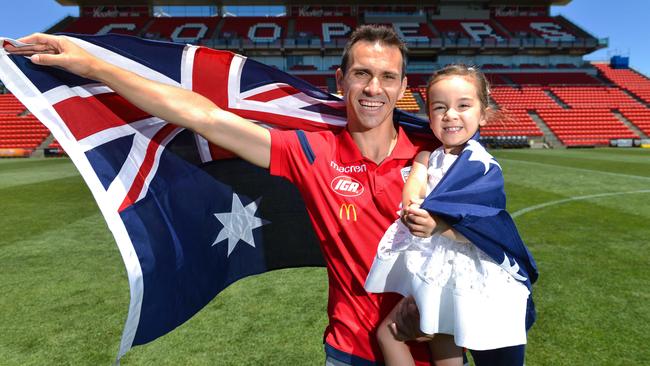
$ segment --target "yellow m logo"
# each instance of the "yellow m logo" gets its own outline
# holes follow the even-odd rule
[[[344,215],[343,214],[345,211],[345,217],[347,221],[351,220],[356,222],[357,220],[357,213],[354,204],[350,204],[342,203],[339,212],[339,216],[340,220],[343,220]]]

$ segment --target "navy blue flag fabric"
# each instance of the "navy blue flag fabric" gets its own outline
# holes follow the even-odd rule
[[[223,159],[230,154],[210,144],[202,137],[141,111],[103,84],[76,76],[59,69],[34,65],[28,58],[0,52],[0,80],[52,133],[73,161],[90,189],[115,239],[126,267],[130,288],[130,304],[117,360],[133,346],[147,343],[169,332],[190,318],[228,285],[244,277],[278,268],[324,265],[319,247],[298,191],[289,183],[239,159]],[[314,130],[336,130],[345,127],[345,108],[340,99],[276,69],[235,54],[201,47],[151,41],[118,35],[98,36],[66,35],[74,42],[96,56],[150,79],[195,91],[214,101],[217,105],[270,128]],[[412,133],[431,137],[427,122],[396,110],[396,120]]]
[[[528,301],[526,324],[527,330],[535,322],[535,310],[532,298],[532,285],[538,278],[537,266],[530,252],[524,244],[510,215],[506,210],[506,200],[502,170],[498,163],[478,141],[479,132],[472,138],[447,173],[434,189],[425,199],[421,207],[435,215],[439,216],[488,255],[516,279],[526,285],[531,292]]]

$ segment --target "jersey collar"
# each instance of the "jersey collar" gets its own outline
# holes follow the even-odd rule
[[[349,163],[367,160],[363,156],[347,129],[342,129],[338,136],[338,150],[339,158],[342,163]],[[407,134],[403,130],[401,126],[398,126],[398,135],[396,144],[391,153],[383,162],[393,159],[412,159],[417,152],[417,148],[410,140]]]

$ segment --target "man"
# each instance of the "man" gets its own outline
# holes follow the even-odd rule
[[[362,26],[354,32],[344,51],[341,67],[336,73],[337,85],[343,92],[347,109],[348,127],[337,134],[330,132],[307,133],[302,131],[269,131],[234,114],[220,109],[209,100],[193,92],[153,82],[91,56],[65,38],[38,34],[21,39],[34,45],[18,49],[8,46],[7,50],[13,53],[31,55],[33,63],[61,67],[81,76],[102,82],[144,111],[170,122],[193,130],[217,145],[227,149],[253,164],[270,169],[271,174],[285,177],[296,185],[301,192],[324,254],[329,278],[328,326],[324,338],[328,365],[372,365],[382,359],[375,337],[376,327],[400,299],[396,294],[367,294],[363,286],[380,238],[386,229],[396,218],[405,172],[417,150],[402,130],[393,123],[393,108],[406,89],[405,64],[405,47],[391,28],[373,26]],[[422,235],[430,235],[433,219],[423,210],[412,211],[411,230]],[[428,364],[429,354],[424,345],[415,345],[412,349],[418,365]],[[403,327],[406,338],[412,338],[411,327]]]

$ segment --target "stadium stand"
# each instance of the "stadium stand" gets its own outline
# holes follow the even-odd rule
[[[627,64],[585,63],[582,56],[606,46],[606,41],[598,39],[562,16],[550,16],[549,5],[566,5],[566,1],[530,0],[527,5],[507,6],[490,2],[479,7],[467,3],[423,5],[419,2],[405,0],[398,4],[351,3],[347,5],[313,5],[293,3],[285,7],[285,13],[278,16],[234,16],[221,7],[213,14],[202,16],[171,16],[154,10],[154,6],[93,6],[84,1],[68,0],[80,6],[80,17],[63,19],[50,29],[63,32],[90,34],[118,33],[183,43],[190,43],[231,50],[284,70],[328,92],[336,93],[334,71],[339,67],[341,51],[350,34],[358,25],[370,22],[392,26],[409,45],[408,85],[405,98],[398,103],[398,108],[425,116],[427,95],[424,88],[432,71],[454,61],[482,67],[492,85],[491,96],[502,117],[483,129],[482,134],[494,146],[527,146],[529,139],[548,139],[566,146],[606,146],[611,138],[646,138],[650,133],[650,79],[628,68]],[[0,147],[23,148],[31,152],[45,142],[46,132],[12,95],[0,95]],[[54,140],[45,148],[55,151],[61,147]],[[258,5],[279,5],[273,1],[261,1]],[[173,0],[174,5],[184,5],[184,0]],[[223,6],[238,4],[233,1],[224,1]]]
[[[550,87],[550,91],[571,108],[579,108],[583,109],[590,108],[612,108],[641,107],[642,105],[624,92],[620,88],[599,86],[589,87],[562,86],[564,87]]]
[[[566,29],[554,18],[541,16],[535,17],[495,17],[494,21],[503,26],[513,37],[520,38],[539,38],[550,41],[573,41],[577,38]]]
[[[503,74],[515,84],[524,85],[575,85],[602,85],[601,81],[588,74],[581,72],[550,72],[544,73],[539,72],[535,73],[515,73]],[[519,67],[525,68],[524,64]],[[534,68],[540,68],[539,66]]]
[[[242,38],[257,43],[270,43],[278,42],[280,39],[287,38],[287,27],[288,19],[285,17],[270,18],[262,17],[227,17],[223,20],[220,37],[225,38]]]
[[[560,109],[537,110],[539,115],[563,144],[567,146],[579,146],[608,145],[611,139],[620,138],[640,138],[612,114],[611,110],[607,109],[594,109],[576,109],[572,110]]]
[[[650,79],[630,69],[615,69],[608,65],[603,63],[595,63],[594,65],[606,79],[607,79],[641,99],[646,103],[650,103]]]
[[[202,39],[210,37],[214,32],[220,20],[220,17],[170,17],[168,18],[153,18],[148,22],[148,26],[143,31],[143,36],[147,38],[163,40],[184,43],[197,43]]]
[[[531,109],[551,109],[562,108],[540,87],[523,87],[519,88],[498,86],[500,87],[493,87],[491,91],[491,96],[495,103],[502,108],[509,110],[522,109],[522,108]]]
[[[76,33],[96,35],[100,35],[112,33],[119,34],[138,35],[148,21],[148,18],[137,18],[133,17],[125,18],[108,18],[80,17],[66,27],[63,31],[69,33]]]
[[[0,116],[5,115],[11,115],[15,116],[25,111],[25,108],[23,104],[11,94],[0,94]]]
[[[485,39],[494,39],[498,41],[504,41],[510,37],[496,26],[492,21],[483,19],[471,20],[437,20],[432,21],[434,28],[440,33],[443,38],[454,40],[464,38],[468,38],[476,42],[480,42]]]
[[[397,102],[397,108],[402,109],[408,112],[415,113],[419,112],[421,108],[414,96],[413,92],[411,88],[407,88],[403,98]]]
[[[498,119],[481,128],[481,136],[517,136],[538,137],[543,136],[543,133],[524,109],[512,109],[507,111],[503,111],[503,115]]]
[[[50,134],[46,127],[41,124],[34,116],[27,114],[24,106],[12,94],[0,94],[0,156],[29,156]]]
[[[295,17],[295,38],[302,39],[317,38],[324,44],[336,43],[339,39],[344,45],[349,35],[357,26],[357,21],[356,17],[346,16],[344,17]]]
[[[50,133],[36,118],[30,115],[26,116],[15,116],[2,114],[0,117],[0,149],[11,148],[18,148],[32,151],[38,147]]]
[[[618,108],[619,112],[627,119],[647,135],[650,135],[650,109],[641,107],[636,107],[632,108]]]

